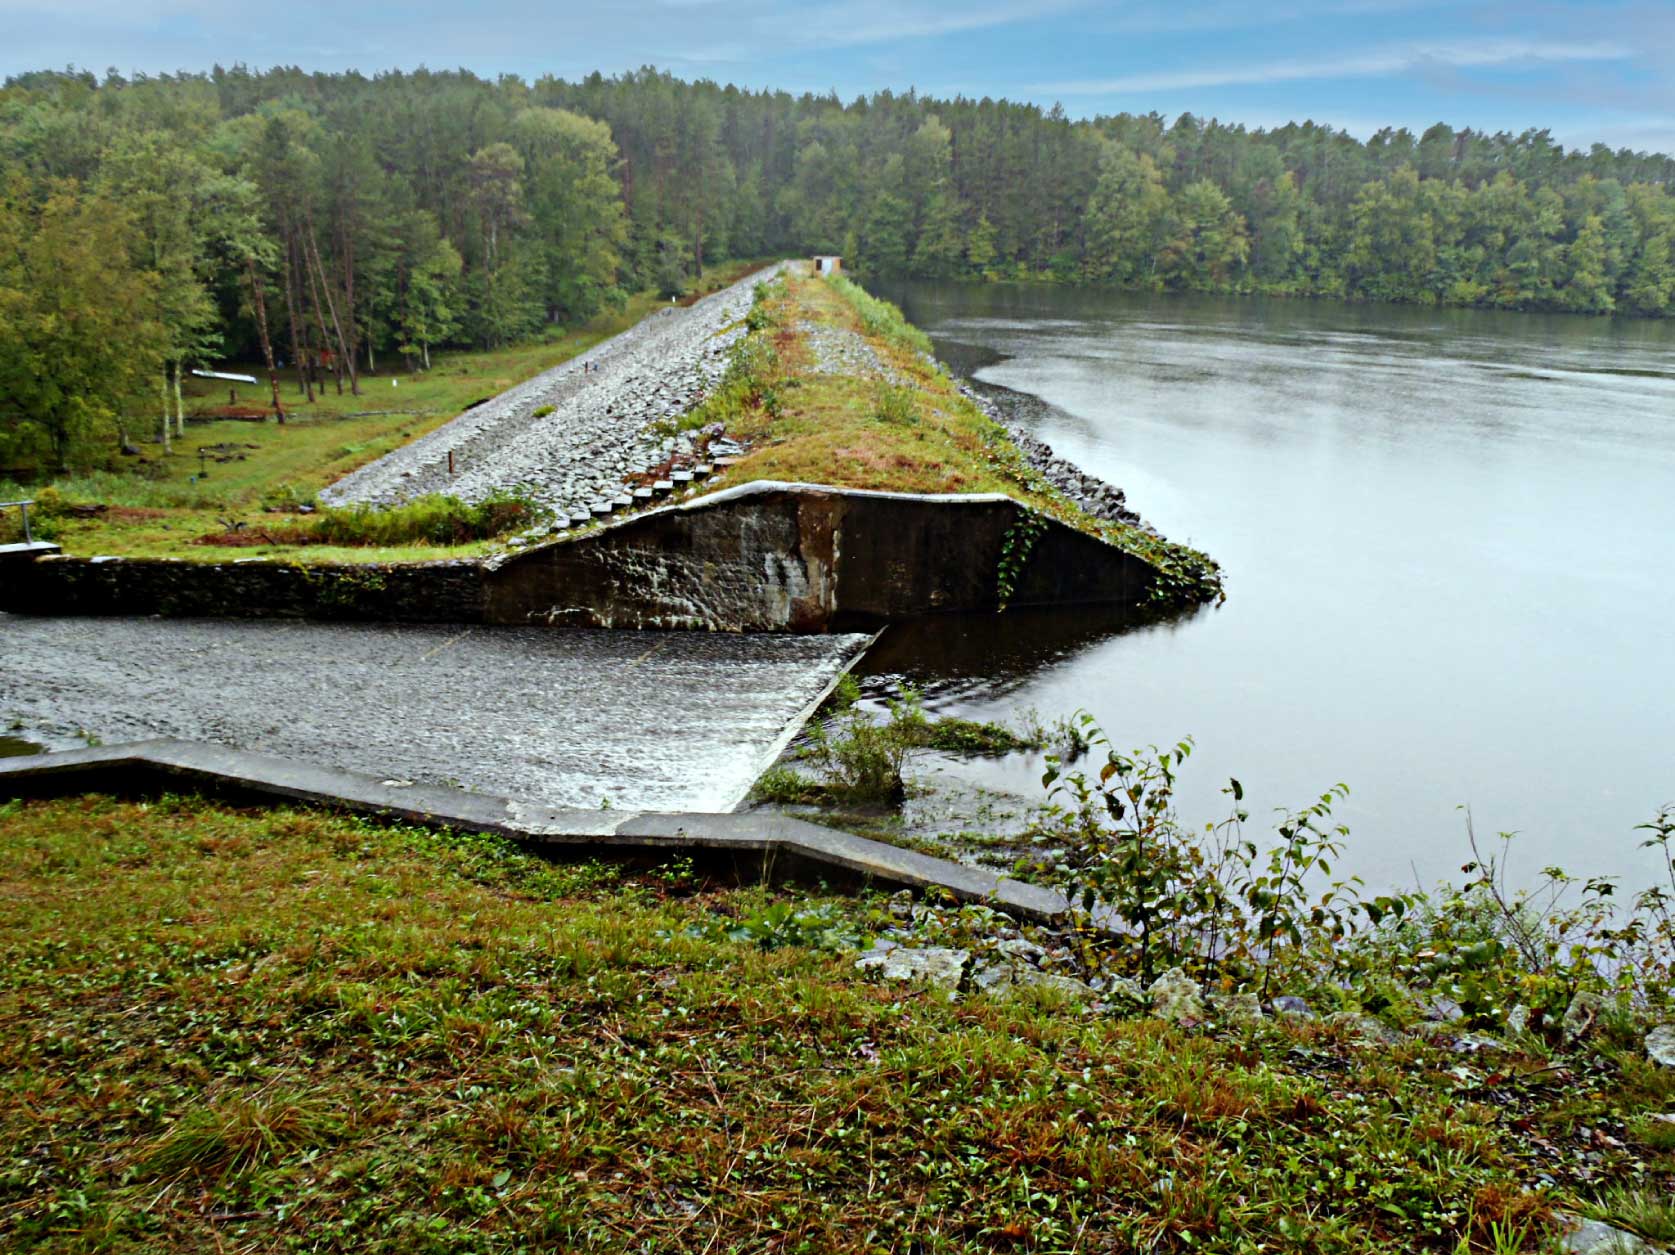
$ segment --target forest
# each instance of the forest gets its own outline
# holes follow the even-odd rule
[[[1267,130],[1157,113],[1072,120],[1056,106],[884,92],[853,100],[680,81],[654,69],[575,82],[425,71],[363,75],[235,67],[210,73],[130,78],[71,70],[17,75],[0,87],[0,464],[65,464],[111,428],[123,443],[137,397],[181,420],[181,371],[223,359],[302,366],[301,387],[358,390],[360,372],[391,356],[422,370],[437,346],[497,347],[588,318],[647,288],[671,294],[719,258],[836,251],[861,275],[1022,280],[1660,317],[1675,314],[1675,157],[1619,150],[1567,150],[1545,131],[1487,134],[1436,124],[1420,135],[1389,128],[1365,140],[1309,121]]]

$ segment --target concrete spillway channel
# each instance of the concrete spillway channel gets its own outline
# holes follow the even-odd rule
[[[939,891],[961,901],[985,903],[1026,918],[1052,921],[1066,912],[1066,901],[1057,893],[1006,877],[780,816],[656,813],[554,808],[506,798],[318,767],[209,745],[158,740],[0,761],[0,796],[47,796],[90,789],[132,792],[191,789],[246,799],[322,804],[353,813],[461,830],[499,833],[538,849],[598,856],[665,858],[678,853],[745,880],[801,877],[822,882]]]
[[[16,616],[0,614],[0,725],[50,747],[160,737],[212,742],[380,776],[472,788],[551,806],[723,812],[739,802],[816,702],[872,639],[858,634],[807,636],[672,632],[552,631],[548,629]]]

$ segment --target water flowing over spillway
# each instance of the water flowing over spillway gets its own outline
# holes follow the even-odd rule
[[[561,806],[673,810],[726,810],[739,801],[812,704],[871,639],[863,635],[790,636],[114,619],[41,619],[0,615],[5,664],[0,670],[0,717],[33,739],[64,748],[86,733],[109,743],[155,736],[214,741],[296,759],[423,782],[444,783]]]

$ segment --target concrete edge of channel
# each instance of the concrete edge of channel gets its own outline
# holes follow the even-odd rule
[[[738,874],[946,894],[958,901],[984,904],[1024,918],[1047,922],[1061,919],[1068,907],[1061,894],[1036,885],[782,815],[721,813],[663,813],[551,808],[526,801],[309,764],[209,743],[162,738],[0,760],[0,798],[47,796],[75,791],[125,792],[165,787],[270,801],[295,802],[436,827],[498,833],[540,850],[631,859],[660,857],[679,851],[730,864]]]

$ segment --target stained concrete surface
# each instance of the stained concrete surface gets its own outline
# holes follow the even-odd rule
[[[781,815],[761,814],[652,813],[544,808],[518,800],[438,786],[419,785],[202,743],[157,739],[65,751],[0,763],[0,799],[102,789],[118,791],[195,790],[250,799],[323,804],[354,813],[470,831],[495,832],[557,854],[656,859],[677,850],[702,859],[707,868],[751,882],[789,878],[891,889],[933,890],[964,902],[982,902],[1032,919],[1057,920],[1068,907],[1062,895],[1042,887]]]
[[[398,779],[460,786],[561,807],[715,811],[736,805],[806,712],[871,639],[864,635],[803,636],[591,631],[194,620],[39,618],[0,614],[0,727],[57,749],[83,743],[87,734],[108,743],[161,736],[212,742]]]

